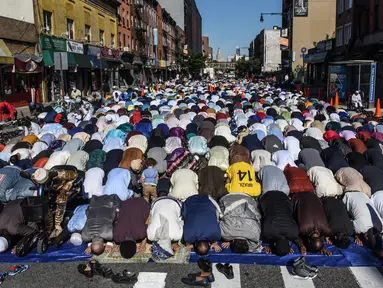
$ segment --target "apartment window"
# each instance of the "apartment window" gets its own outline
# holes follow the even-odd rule
[[[44,28],[44,32],[50,34],[52,31],[52,13],[44,10],[43,12]]]
[[[343,26],[339,27],[338,27],[336,31],[336,46],[338,47],[343,45]]]
[[[123,44],[125,48],[126,46],[126,34],[123,34]]]
[[[70,19],[67,19],[67,34],[69,39],[74,39],[74,21]]]
[[[99,30],[99,36],[100,44],[103,45],[104,43],[104,31],[103,30]]]
[[[349,42],[351,38],[352,31],[351,27],[352,29],[352,25],[351,23],[344,25],[344,45],[345,45],[349,44]]]
[[[132,50],[135,51],[135,44],[134,46],[135,42],[133,38],[132,39]]]
[[[337,14],[339,14],[343,13],[344,9],[344,1],[346,0],[337,0]]]
[[[345,10],[350,9],[351,9],[353,4],[353,0],[346,0]]]
[[[111,44],[114,49],[115,46],[115,34],[111,34]]]
[[[133,15],[131,15],[130,18],[130,25],[132,28],[133,24]]]
[[[91,27],[89,25],[85,25],[85,39],[88,43],[91,39]]]
[[[122,46],[121,39],[121,32],[118,32],[119,48],[123,47]]]
[[[128,45],[127,47],[130,48],[130,36],[128,34],[128,43],[127,41]]]

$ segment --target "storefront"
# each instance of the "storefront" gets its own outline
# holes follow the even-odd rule
[[[340,99],[347,99],[347,97],[357,90],[362,91],[364,95],[363,103],[364,101],[369,108],[374,107],[375,103],[376,78],[377,74],[377,62],[370,60],[349,60],[351,61],[333,62],[329,63],[328,74],[328,95],[332,98],[338,90]]]
[[[102,67],[105,75],[103,78],[104,84],[106,81],[109,85],[110,89],[113,87],[118,87],[120,86],[119,79],[119,70],[122,65],[122,62],[120,58],[120,51],[115,49],[111,49],[106,47],[102,47],[101,50],[101,57],[104,61],[105,59],[106,65]]]
[[[86,45],[86,53],[90,61],[92,67],[91,68],[89,72],[86,76],[88,84],[87,88],[89,92],[92,92],[101,90],[101,72],[106,66],[105,60],[101,59],[101,47],[97,46],[90,45]]]

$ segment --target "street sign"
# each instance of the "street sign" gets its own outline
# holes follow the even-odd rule
[[[301,49],[301,53],[304,54],[308,51],[307,50],[306,47],[302,47]]]
[[[67,52],[54,52],[54,58],[55,70],[68,70],[68,61]]]

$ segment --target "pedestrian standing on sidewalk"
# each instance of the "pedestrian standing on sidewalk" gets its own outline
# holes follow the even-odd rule
[[[144,170],[142,174],[141,181],[143,184],[143,194],[144,198],[148,203],[150,199],[150,197],[152,201],[156,200],[156,188],[158,180],[158,171],[153,167],[157,164],[156,160],[152,158],[148,158],[145,163],[145,165],[146,169]]]

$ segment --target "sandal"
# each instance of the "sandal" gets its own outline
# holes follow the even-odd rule
[[[78,272],[82,274],[86,277],[88,278],[92,278],[93,276],[93,270],[90,265],[91,264],[84,265],[86,264],[79,264],[78,267]]]
[[[27,265],[15,265],[13,266],[9,269],[8,274],[10,276],[14,276],[27,270],[28,270],[29,266]]]
[[[122,273],[122,275],[118,274],[117,274],[112,277],[112,281],[115,283],[120,284],[129,284],[133,285],[138,281],[137,276],[138,278],[138,274],[135,272],[129,272],[126,270],[125,269]]]
[[[225,275],[225,277],[229,280],[233,279],[234,278],[233,267],[229,264],[224,264],[218,263],[220,264],[216,264],[216,267],[219,272]]]

